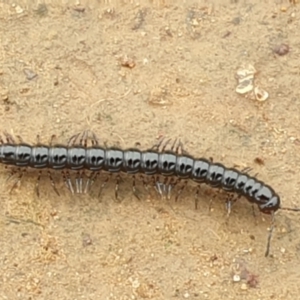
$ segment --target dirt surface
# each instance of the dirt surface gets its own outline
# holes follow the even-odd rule
[[[1,130],[20,136],[27,142],[35,143],[37,134],[47,144],[54,133],[62,143],[77,132],[90,129],[110,145],[132,147],[138,142],[144,150],[153,145],[161,135],[182,140],[188,152],[198,157],[212,157],[228,166],[249,167],[262,180],[268,183],[280,194],[283,206],[299,207],[300,137],[299,115],[300,111],[299,37],[300,19],[299,4],[286,1],[225,1],[210,4],[206,1],[185,2],[151,1],[138,4],[132,1],[96,3],[57,1],[48,1],[41,4],[2,1],[0,5],[0,96]],[[271,245],[271,258],[264,257],[270,219],[259,214],[254,219],[251,207],[245,199],[238,201],[226,223],[225,194],[205,187],[200,191],[199,210],[194,209],[195,186],[190,185],[177,202],[160,199],[157,195],[144,193],[140,202],[133,196],[129,178],[120,187],[121,202],[115,202],[113,181],[104,191],[101,199],[87,195],[71,195],[64,186],[61,176],[54,176],[61,196],[55,194],[46,175],[41,178],[39,199],[33,191],[38,173],[26,174],[20,186],[9,194],[11,183],[6,183],[7,171],[1,168],[1,210],[0,299],[241,299],[295,299],[299,298],[300,263],[299,214],[280,210],[276,216],[276,226]],[[256,68],[255,83],[270,94],[265,102],[257,101],[251,94],[241,95],[236,93],[237,80],[234,76],[240,67],[250,64]],[[281,44],[289,45],[289,52],[274,53]],[[213,210],[208,210],[211,198]],[[139,181],[138,188],[144,190]]]

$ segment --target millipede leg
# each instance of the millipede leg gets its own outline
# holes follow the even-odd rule
[[[27,170],[25,168],[22,170],[19,169],[19,171],[20,171],[18,176],[16,180],[10,190],[10,193],[14,190],[23,177]]]
[[[166,141],[162,148],[160,152],[164,152],[167,146],[171,140],[172,139],[170,139]]]
[[[232,205],[232,201],[231,200],[227,200],[226,203],[227,214],[227,218],[229,218],[231,211]]]
[[[173,180],[168,177],[164,177],[164,178],[163,182],[160,182],[159,177],[157,177],[156,182],[156,187],[158,192],[162,199],[166,198],[169,199],[170,199],[171,195],[171,193],[173,186]]]
[[[115,192],[115,199],[118,200],[118,194],[120,181],[120,177],[118,174],[116,177]]]
[[[99,144],[98,139],[96,135],[93,131],[89,130],[83,130],[85,131],[76,134],[72,136],[69,139],[67,143],[68,146],[72,146],[73,145],[78,144],[82,146],[87,147],[87,142],[89,138],[89,135],[91,135],[91,142],[93,146]]]
[[[40,197],[39,186],[40,181],[42,173],[42,171],[41,169],[38,173],[38,175],[35,186],[35,191],[37,195],[38,199]]]
[[[82,194],[83,192],[82,188],[83,184],[83,178],[85,174],[84,171],[79,171],[77,172],[76,181],[76,193],[78,194]]]
[[[247,174],[253,170],[254,169],[250,167],[246,167],[242,169],[241,172],[246,173]]]
[[[166,187],[167,187],[166,193],[167,197],[167,200],[170,200],[171,198],[171,194],[172,190],[175,186],[177,183],[177,182],[173,177],[171,178],[170,178],[168,183]]]
[[[11,168],[10,167],[9,175],[6,179],[5,181],[7,182],[19,171],[21,171],[20,167],[19,169]],[[8,169],[8,166],[5,166],[5,169]]]
[[[23,138],[19,135],[17,135],[16,138],[18,139],[19,143],[24,143],[24,142]]]
[[[212,208],[213,202],[213,198],[210,198],[208,208],[209,212],[212,211],[213,207]]]
[[[73,145],[75,145],[77,140],[80,135],[80,133],[78,133],[72,136],[71,135],[71,139],[70,137],[67,143],[68,148],[69,147]]]
[[[176,149],[176,153],[180,153],[182,154],[189,155],[189,154],[184,148],[183,144],[179,139],[178,146]]]
[[[140,176],[140,177],[142,181],[143,185],[143,186],[149,195],[149,190],[148,183],[143,175]]]
[[[229,219],[229,215],[230,216],[232,210],[232,206],[241,198],[241,195],[235,196],[237,195],[231,194],[229,194],[227,199],[226,201],[227,217],[226,215],[227,219],[226,223]]]
[[[85,189],[85,193],[89,192],[88,191],[88,189],[90,189],[93,185],[100,173],[100,171],[98,172],[93,172],[92,175],[89,176],[87,181],[86,184]]]
[[[179,189],[176,195],[175,200],[177,202],[179,198],[179,196],[180,196],[187,185],[187,180],[185,180],[184,183]]]
[[[227,199],[226,200],[226,205],[225,203],[226,207],[227,213],[227,218],[229,218],[231,211],[232,207],[233,195],[229,195]]]
[[[252,214],[255,221],[255,225],[258,225],[257,215],[256,214],[254,205],[253,204],[251,205],[252,209]]]
[[[49,142],[50,146],[52,146],[54,141],[56,137],[57,136],[53,134],[51,137]]]
[[[167,194],[167,200],[170,200],[171,198],[171,191],[172,193],[173,185],[172,184],[168,184],[167,187],[166,196]]]
[[[84,146],[86,149],[87,145],[87,141],[88,133],[89,132],[85,131],[81,134],[83,135],[81,136],[79,141],[79,145]]]
[[[133,194],[140,202],[141,200],[139,196],[138,196],[136,188],[136,184],[135,175],[133,175],[132,178],[133,182],[132,180],[132,188]]]
[[[36,145],[39,146],[41,145],[41,139],[39,134],[37,134],[36,139]]]
[[[69,171],[66,171],[66,175],[67,185],[69,188],[72,194],[74,194],[74,190],[73,185],[71,180]]]
[[[87,194],[91,185],[92,179],[92,177],[94,173],[92,174],[90,174],[87,179],[84,190],[84,194]]]
[[[200,185],[197,185],[196,192],[194,197],[195,201],[195,210],[199,209],[198,208],[199,197]]]
[[[256,218],[255,208],[253,204],[251,205],[252,209],[252,213],[254,218]]]
[[[86,148],[88,143],[89,138],[91,141],[92,146],[98,145],[99,144],[98,139],[96,135],[93,131],[89,130],[84,130],[83,132],[76,135],[70,138],[74,140],[73,144],[77,142],[76,141],[79,137],[79,145],[80,145]]]
[[[168,177],[169,178],[166,178],[163,185],[164,191],[164,197],[169,200],[171,197],[171,192],[173,188],[173,184],[172,179]]]
[[[184,148],[184,146],[182,142],[179,138],[176,138],[174,142],[171,147],[171,151],[173,151],[177,154],[184,154],[188,155],[188,153]]]
[[[13,137],[9,133],[5,132],[3,133],[6,139],[7,143],[10,143],[15,144],[16,143]]]
[[[163,184],[157,181],[155,185],[155,189],[158,194],[162,197],[162,192],[163,194],[161,187],[162,185]]]
[[[241,197],[242,196],[236,196],[233,194],[229,194],[227,199],[226,201],[227,217],[228,219],[231,212],[233,204],[237,202]]]
[[[102,184],[99,191],[98,196],[99,198],[100,196],[102,192],[102,191],[107,183],[110,179],[112,174],[109,175],[111,176],[107,176],[107,177],[103,183]]]
[[[163,136],[158,143],[154,144],[151,148],[151,150],[153,150],[158,151],[160,146],[161,146],[161,145],[165,138]]]
[[[165,143],[165,137],[162,137],[164,138],[160,138],[162,139],[150,149],[152,150],[156,150],[157,151],[164,152],[166,147],[169,143],[171,140],[172,139],[168,139]],[[159,149],[162,145],[162,149],[161,150]]]
[[[84,191],[85,194],[88,193],[89,189],[91,188],[100,172],[92,172],[88,177]]]
[[[275,225],[275,215],[273,211],[272,210],[271,217],[272,217],[271,222],[271,226],[269,232],[267,241],[267,245],[265,255],[265,257],[269,256],[270,248],[271,240],[273,232]]]
[[[158,191],[157,182],[158,184],[160,179],[159,176],[152,175],[150,179],[151,185],[151,186],[154,190],[155,191],[157,192],[155,193],[159,193]]]
[[[91,141],[93,146],[95,145],[99,145],[99,143],[98,139],[96,135],[92,130],[91,132],[92,137]]]
[[[73,186],[71,181],[69,172],[68,171],[66,172],[62,171],[62,175],[65,183],[67,187],[70,191],[73,195],[74,193],[74,191]]]
[[[180,143],[179,139],[176,138],[173,143],[171,147],[171,151],[173,151],[178,154],[179,152],[180,147]]]
[[[83,177],[83,175],[84,173],[82,171],[78,171],[76,177],[75,181],[76,185],[76,193],[78,194],[82,194]]]
[[[152,175],[146,175],[146,177],[150,179],[147,180],[146,181],[145,176],[141,175],[141,181],[142,179],[143,186],[148,194],[148,196],[151,196],[152,194],[152,190],[153,188],[156,194],[157,192],[156,181],[156,177]]]
[[[76,194],[81,194],[82,183],[81,172],[79,171],[77,172],[76,173],[75,182],[76,190]]]
[[[48,176],[50,180],[51,185],[53,189],[58,196],[60,196],[60,195],[57,189],[51,173],[49,169],[48,172]]]
[[[158,176],[154,176],[152,177],[153,179],[153,186],[154,188],[161,198],[163,198],[165,191],[165,186],[167,179],[168,178],[164,178],[164,181],[162,182],[160,182],[160,177]]]

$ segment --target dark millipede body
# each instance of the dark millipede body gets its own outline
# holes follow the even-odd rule
[[[142,151],[135,149],[129,149],[105,148],[98,145],[85,148],[85,147],[74,146],[70,147],[58,145],[59,146],[33,146],[26,144],[2,144],[0,147],[0,162],[4,164],[13,165],[19,167],[28,167],[38,169],[43,169],[45,168],[57,170],[86,170],[94,172],[102,170],[111,173],[117,173],[121,172],[129,174],[134,174],[138,173],[148,175],[154,175],[158,174],[166,177],[173,176],[179,179],[189,179],[197,183],[204,183],[216,188],[220,188],[229,192],[233,192],[245,197],[252,203],[257,204],[260,211],[267,214],[277,211],[280,207],[280,198],[271,187],[245,173],[233,168],[229,169],[219,163],[213,163],[203,158],[196,159],[191,156],[178,154],[170,151],[161,153],[152,150],[146,151]]]
[[[219,188],[227,192],[234,193],[239,197],[244,196],[251,204],[256,204],[262,213],[271,214],[274,220],[274,213],[279,209],[284,209],[297,211],[298,209],[281,208],[280,203],[280,198],[273,188],[245,172],[232,168],[227,168],[223,164],[212,162],[204,158],[196,158],[185,153],[179,153],[174,144],[170,151],[165,150],[166,144],[160,152],[161,143],[146,151],[142,151],[138,149],[121,149],[113,147],[107,148],[99,145],[96,136],[92,133],[92,146],[87,146],[87,135],[85,131],[78,143],[79,135],[72,137],[67,146],[61,145],[30,145],[22,142],[17,144],[10,135],[5,134],[7,140],[6,144],[1,138],[0,153],[0,163],[23,168],[27,167],[36,169],[61,170],[64,175],[64,179],[69,189],[74,192],[69,176],[64,173],[70,170],[78,171],[79,176],[76,181],[77,190],[82,191],[82,171],[91,171],[86,186],[92,185],[100,171],[105,171],[112,174],[124,173],[133,175],[133,189],[135,193],[135,174],[146,175],[157,181],[158,176],[176,178],[177,182],[184,180],[191,180],[198,184],[204,183],[214,188]],[[268,239],[267,256],[269,252],[269,247],[273,226],[273,222]],[[228,210],[231,206],[231,200],[227,200]],[[49,171],[52,185],[57,193]],[[117,194],[118,179],[117,178],[116,193]],[[170,185],[177,183],[171,181]]]

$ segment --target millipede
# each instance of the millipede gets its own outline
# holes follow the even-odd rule
[[[195,207],[197,207],[200,185],[205,184],[213,188],[217,188],[235,196],[226,198],[226,205],[229,216],[232,204],[242,197],[246,198],[252,205],[256,204],[260,212],[271,216],[271,225],[268,236],[265,256],[269,256],[271,239],[275,224],[275,212],[279,210],[300,211],[300,208],[294,208],[282,207],[279,196],[272,187],[259,180],[254,176],[249,175],[246,169],[240,171],[235,168],[228,168],[223,165],[204,158],[196,158],[184,151],[182,143],[178,140],[172,143],[170,150],[166,148],[171,140],[162,139],[149,150],[143,151],[136,148],[123,149],[116,147],[108,147],[100,145],[97,137],[93,131],[85,131],[71,137],[66,145],[58,144],[53,144],[54,136],[52,137],[49,145],[42,144],[39,140],[35,145],[26,144],[18,135],[18,142],[9,134],[4,131],[4,137],[0,137],[0,163],[14,167],[11,176],[18,173],[17,179],[13,185],[12,189],[20,182],[25,173],[27,168],[38,169],[38,175],[35,187],[39,197],[39,184],[43,168],[47,170],[53,189],[59,195],[52,176],[51,170],[60,171],[67,187],[71,193],[88,193],[101,171],[108,175],[100,187],[99,195],[112,174],[116,174],[115,195],[117,199],[121,173],[132,176],[132,190],[134,195],[139,198],[136,191],[136,177],[140,176],[144,186],[148,190],[149,181],[160,195],[165,194],[169,197],[172,189],[181,182],[183,182],[176,195],[176,200],[189,180],[197,184],[195,196]],[[75,191],[70,176],[70,171],[76,171]],[[83,180],[84,176],[88,177],[84,187]],[[91,140],[91,145],[88,145],[88,140]]]

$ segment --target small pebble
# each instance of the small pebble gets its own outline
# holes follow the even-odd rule
[[[74,6],[73,9],[75,11],[81,13],[85,12],[85,7],[78,4],[79,5]]]
[[[26,68],[23,70],[25,75],[28,80],[31,80],[35,78],[36,76],[37,78],[37,73],[36,73],[33,71],[27,68]]]
[[[280,56],[286,55],[289,51],[289,46],[287,44],[283,43],[278,45],[277,45],[273,48],[273,52]]]
[[[34,278],[33,281],[37,284],[41,281],[37,278]]]
[[[268,99],[269,95],[268,92],[265,91],[265,90],[258,88],[260,87],[255,87],[254,90],[254,92],[256,99],[257,100],[261,102],[262,102]]]
[[[235,282],[239,282],[241,280],[240,275],[236,274],[233,276],[233,281]]]
[[[0,100],[6,102],[9,100],[9,91],[6,89],[1,89],[0,92]]]
[[[91,245],[92,245],[92,240],[89,234],[83,234],[82,239],[82,243],[83,247],[85,247]]]
[[[246,94],[252,91],[254,87],[253,83],[254,79],[254,75],[256,74],[256,70],[253,65],[249,64],[245,66],[243,66],[237,70],[236,75],[236,77],[238,81],[238,85],[236,88],[236,92],[239,94]]]
[[[248,287],[246,283],[242,283],[244,284],[241,284],[241,290],[248,290]]]
[[[238,69],[237,73],[236,73],[239,79],[240,80],[245,78],[251,75],[252,75],[252,79],[253,78],[257,71],[256,70],[253,65],[249,64],[245,67],[241,67],[243,68]]]
[[[286,12],[287,11],[287,7],[283,6],[282,6],[280,10],[283,12]]]
[[[36,13],[40,16],[44,16],[48,13],[48,9],[46,5],[47,4],[40,3],[35,11],[36,11]]]
[[[20,14],[23,13],[24,9],[23,11],[23,8],[18,5],[15,7],[16,13]]]
[[[140,286],[140,283],[138,279],[136,279],[132,281],[132,286],[135,290],[136,289]]]
[[[280,231],[282,233],[287,233],[287,229],[283,227]],[[291,141],[295,141],[297,139],[294,137],[290,137],[290,138]]]
[[[124,55],[124,56],[120,58],[120,62],[121,66],[126,67],[131,69],[135,67],[135,65],[136,65],[134,60],[126,55]]]
[[[253,90],[254,86],[253,85],[253,80],[250,78],[246,77],[244,80],[240,80],[239,84],[236,88],[236,92],[239,94],[245,94]]]

